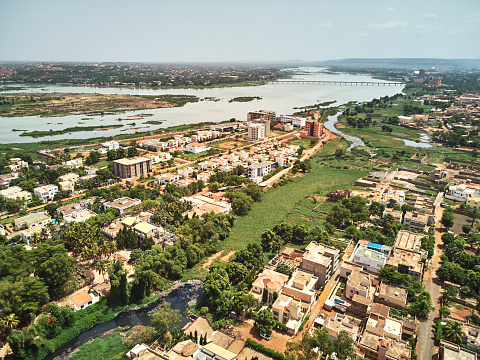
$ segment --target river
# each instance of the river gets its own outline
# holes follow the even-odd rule
[[[150,325],[150,319],[149,315],[161,302],[166,301],[171,304],[171,308],[179,310],[180,314],[184,313],[190,304],[200,298],[203,292],[201,282],[197,281],[193,281],[182,284],[171,291],[166,295],[161,297],[146,307],[134,310],[127,310],[120,313],[112,320],[106,323],[96,325],[90,329],[85,331],[58,349],[52,354],[44,358],[46,360],[60,360],[67,359],[71,353],[81,345],[98,337],[104,333],[117,327],[132,326],[140,324],[146,326]],[[181,328],[188,323],[188,319],[181,315],[179,326]]]
[[[334,133],[345,138],[346,139],[351,142],[351,143],[347,151],[351,151],[354,147],[359,146],[365,146],[364,142],[360,139],[360,138],[348,135],[342,132],[335,127],[335,125],[338,120],[338,116],[342,113],[340,112],[339,112],[334,115],[328,116],[328,120],[324,123],[325,128]]]
[[[18,143],[75,138],[84,139],[102,136],[111,136],[119,134],[140,132],[178,125],[205,122],[218,122],[231,119],[246,120],[247,112],[260,109],[272,110],[279,114],[291,114],[297,111],[294,107],[300,107],[328,101],[336,101],[335,105],[356,101],[361,102],[384,96],[391,96],[402,91],[401,86],[378,86],[303,84],[287,84],[280,82],[258,86],[194,89],[155,89],[133,88],[112,88],[48,85],[15,91],[5,91],[4,93],[26,92],[57,93],[87,93],[145,95],[163,95],[167,94],[186,95],[194,95],[202,99],[215,98],[220,101],[200,101],[196,103],[189,103],[182,107],[130,111],[120,115],[89,116],[92,120],[82,120],[87,115],[72,115],[57,117],[26,116],[22,117],[0,117],[0,143]],[[371,81],[382,82],[367,75],[356,75],[344,73],[330,73],[321,68],[311,67],[289,69],[298,73],[291,79],[298,80]],[[100,125],[118,125],[119,123],[125,126],[116,129],[82,132],[37,138],[19,136],[21,132],[13,132],[12,129],[32,130],[60,130],[68,127]],[[116,119],[140,114],[147,113],[154,115],[145,119],[119,122]],[[250,102],[228,102],[234,97],[258,96],[262,99]],[[150,120],[165,121],[160,125],[143,124]],[[125,125],[134,121],[136,126]]]

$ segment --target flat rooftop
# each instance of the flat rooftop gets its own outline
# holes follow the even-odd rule
[[[378,293],[381,295],[385,295],[391,298],[395,298],[399,299],[403,301],[406,301],[407,297],[407,293],[406,289],[403,288],[398,286],[389,284],[382,282],[380,285]]]
[[[422,240],[425,236],[426,235],[420,234],[419,234],[404,230],[400,230],[397,236],[396,242],[395,243],[395,247],[398,248],[413,251],[418,250],[420,249]]]
[[[120,209],[125,209],[135,205],[140,204],[141,201],[138,199],[132,199],[127,197],[123,197],[123,198],[116,199],[110,202],[103,203],[108,207],[112,207]]]
[[[138,157],[134,158],[126,158],[115,160],[114,159],[114,163],[117,163],[123,165],[135,165],[144,162],[152,161],[151,159],[144,157]]]
[[[402,265],[410,268],[410,271],[421,273],[423,269],[422,256],[421,254],[411,251],[395,248],[391,253],[386,263],[386,265],[397,267],[400,265]]]

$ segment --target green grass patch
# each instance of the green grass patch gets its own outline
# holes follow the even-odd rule
[[[60,130],[30,131],[24,132],[18,136],[28,136],[36,138],[37,137],[52,136],[66,134],[74,132],[92,131],[97,130],[105,130],[118,128],[124,125],[97,125],[95,126],[79,126],[71,127],[64,129]]]
[[[149,120],[145,122],[142,123],[144,124],[159,125],[160,125],[166,120],[157,121],[159,120]]]
[[[237,218],[228,238],[221,242],[218,246],[219,250],[241,249],[251,242],[260,242],[262,233],[267,229],[271,229],[275,225],[286,220],[290,221],[292,214],[298,214],[298,208],[302,207],[304,202],[314,194],[324,195],[330,190],[341,189],[353,186],[355,180],[366,175],[367,171],[355,168],[347,169],[322,166],[325,155],[330,156],[338,147],[345,148],[346,142],[331,142],[323,149],[310,159],[312,167],[309,173],[303,176],[296,176],[293,181],[281,187],[269,189],[259,202],[255,203],[247,215]]]
[[[292,139],[288,141],[288,144],[293,145],[304,146],[302,147],[307,148],[311,147],[312,141],[311,139],[305,139],[302,138],[298,139]]]
[[[244,96],[240,97],[236,97],[229,100],[229,103],[236,102],[250,102],[254,100],[261,100],[262,98],[258,96]]]
[[[124,359],[126,354],[130,349],[127,345],[122,342],[122,335],[117,333],[112,336],[109,336],[104,339],[98,338],[79,347],[79,349],[69,358],[73,360],[105,360]]]

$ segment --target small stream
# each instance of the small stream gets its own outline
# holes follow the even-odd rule
[[[352,142],[347,151],[351,151],[354,147],[361,146],[365,146],[365,144],[360,138],[352,136],[345,134],[336,128],[335,125],[338,120],[338,116],[342,113],[340,112],[339,112],[334,115],[328,116],[328,120],[324,123],[325,128],[326,128],[330,131],[342,137],[351,142]]]
[[[120,313],[112,320],[106,323],[99,324],[85,331],[59,348],[53,353],[44,358],[46,360],[59,360],[68,359],[72,352],[82,345],[100,336],[104,333],[118,327],[141,325],[150,326],[150,319],[149,314],[151,314],[159,304],[165,301],[170,303],[172,309],[178,309],[181,315],[193,302],[200,298],[203,292],[203,284],[199,281],[191,281],[180,284],[167,294],[161,297],[144,308],[127,310]],[[181,328],[188,323],[188,319],[182,315],[178,326]]]

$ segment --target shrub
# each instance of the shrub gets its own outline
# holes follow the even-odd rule
[[[281,353],[266,347],[263,345],[249,338],[245,341],[245,345],[266,355],[271,357],[276,360],[286,360],[285,356]]]

